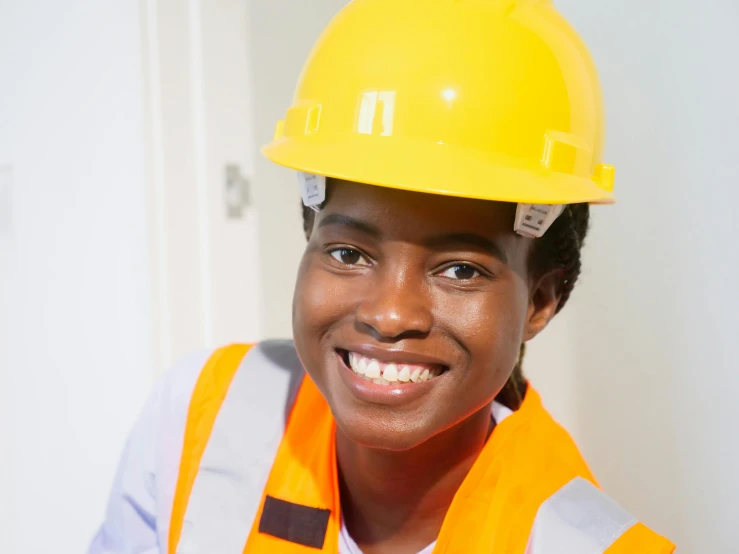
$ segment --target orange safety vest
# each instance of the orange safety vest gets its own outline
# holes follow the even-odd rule
[[[251,372],[250,363],[269,364],[274,362],[250,353],[250,346],[236,345],[217,350],[201,372],[190,402],[179,475],[171,515],[168,554],[232,554],[225,546],[208,553],[184,542],[184,528],[202,525],[212,534],[237,532],[230,543],[234,554],[306,554],[318,551],[337,554],[340,525],[340,504],[335,449],[335,422],[326,402],[309,376],[303,378],[252,522],[242,521],[244,529],[223,528],[232,511],[241,510],[239,488],[249,477],[231,466],[241,440],[248,440],[248,427],[261,424],[259,419],[228,422],[224,402],[238,409],[240,401],[228,391],[237,371]],[[538,395],[530,386],[521,408],[494,428],[492,435],[455,496],[445,518],[433,553],[558,554],[588,553],[625,554],[642,553],[670,554],[675,546],[640,523],[597,488],[594,479],[569,435],[546,412]],[[205,494],[205,500],[192,498],[195,481],[202,478],[227,482],[223,495]],[[230,425],[227,436],[206,454],[214,428]],[[186,521],[186,514],[192,510],[195,520]]]

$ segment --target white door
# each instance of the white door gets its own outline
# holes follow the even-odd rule
[[[254,206],[253,182],[255,149],[252,127],[247,30],[247,3],[241,0],[199,1],[148,0],[142,3],[147,119],[148,178],[150,185],[151,257],[156,305],[158,367],[166,367],[193,348],[211,347],[230,342],[252,342],[261,338],[261,300],[258,264],[257,210]]]

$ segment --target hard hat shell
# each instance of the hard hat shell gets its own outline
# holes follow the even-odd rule
[[[584,43],[548,0],[353,0],[333,20],[319,38],[305,65],[291,106],[276,128],[274,140],[262,150],[272,162],[307,173],[406,190],[473,198],[534,204],[605,203],[613,201],[614,168],[601,162],[604,133],[602,94],[594,65]]]

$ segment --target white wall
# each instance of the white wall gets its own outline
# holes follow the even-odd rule
[[[739,259],[736,237],[739,226],[732,212],[739,203],[739,69],[739,36],[736,32],[739,5],[730,0],[696,3],[683,1],[636,2],[589,2],[558,0],[558,6],[582,34],[593,52],[603,80],[608,118],[607,161],[616,165],[618,205],[594,209],[593,231],[586,254],[583,280],[576,291],[569,326],[570,373],[565,373],[575,416],[575,434],[605,488],[627,507],[673,539],[682,553],[736,553],[739,529],[735,522],[739,509],[739,447],[736,438],[739,421],[739,374],[736,361]]]
[[[82,553],[99,522],[123,440],[150,387],[154,373],[142,113],[139,15],[136,2],[103,3],[91,0],[1,1],[0,6],[0,166],[12,167],[13,176],[10,230],[0,231],[0,552],[11,554]]]
[[[247,3],[241,0],[223,0],[219,2],[148,0],[109,7],[87,0],[26,3],[0,0],[0,343],[0,444],[4,445],[0,473],[0,552],[82,552],[104,514],[104,506],[122,444],[157,373],[189,351],[236,341],[253,342],[262,337],[257,211],[252,200],[237,218],[226,215],[226,164],[238,164],[253,188],[255,148],[252,130]]]
[[[252,72],[255,149],[271,141],[275,124],[283,118],[290,105],[299,74],[311,48],[323,29],[337,12],[346,4],[347,0],[316,0],[312,1],[286,0],[249,0],[249,50]],[[305,246],[297,181],[294,172],[274,165],[258,154],[255,167],[255,196],[259,214],[259,234],[261,238],[259,270],[263,284],[263,306],[268,307],[263,314],[263,333],[270,337],[292,336],[291,317],[292,293],[299,262]]]

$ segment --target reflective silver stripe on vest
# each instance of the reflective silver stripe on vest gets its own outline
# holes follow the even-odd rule
[[[637,520],[596,487],[584,479],[579,477],[572,480],[543,503],[538,510],[525,554],[601,554],[629,529],[636,524]]]
[[[242,554],[275,456],[284,432],[285,422],[303,375],[303,371],[291,341],[266,341],[252,348],[245,357],[235,375],[217,417],[197,474],[186,511],[180,542],[176,551],[180,554]]]

